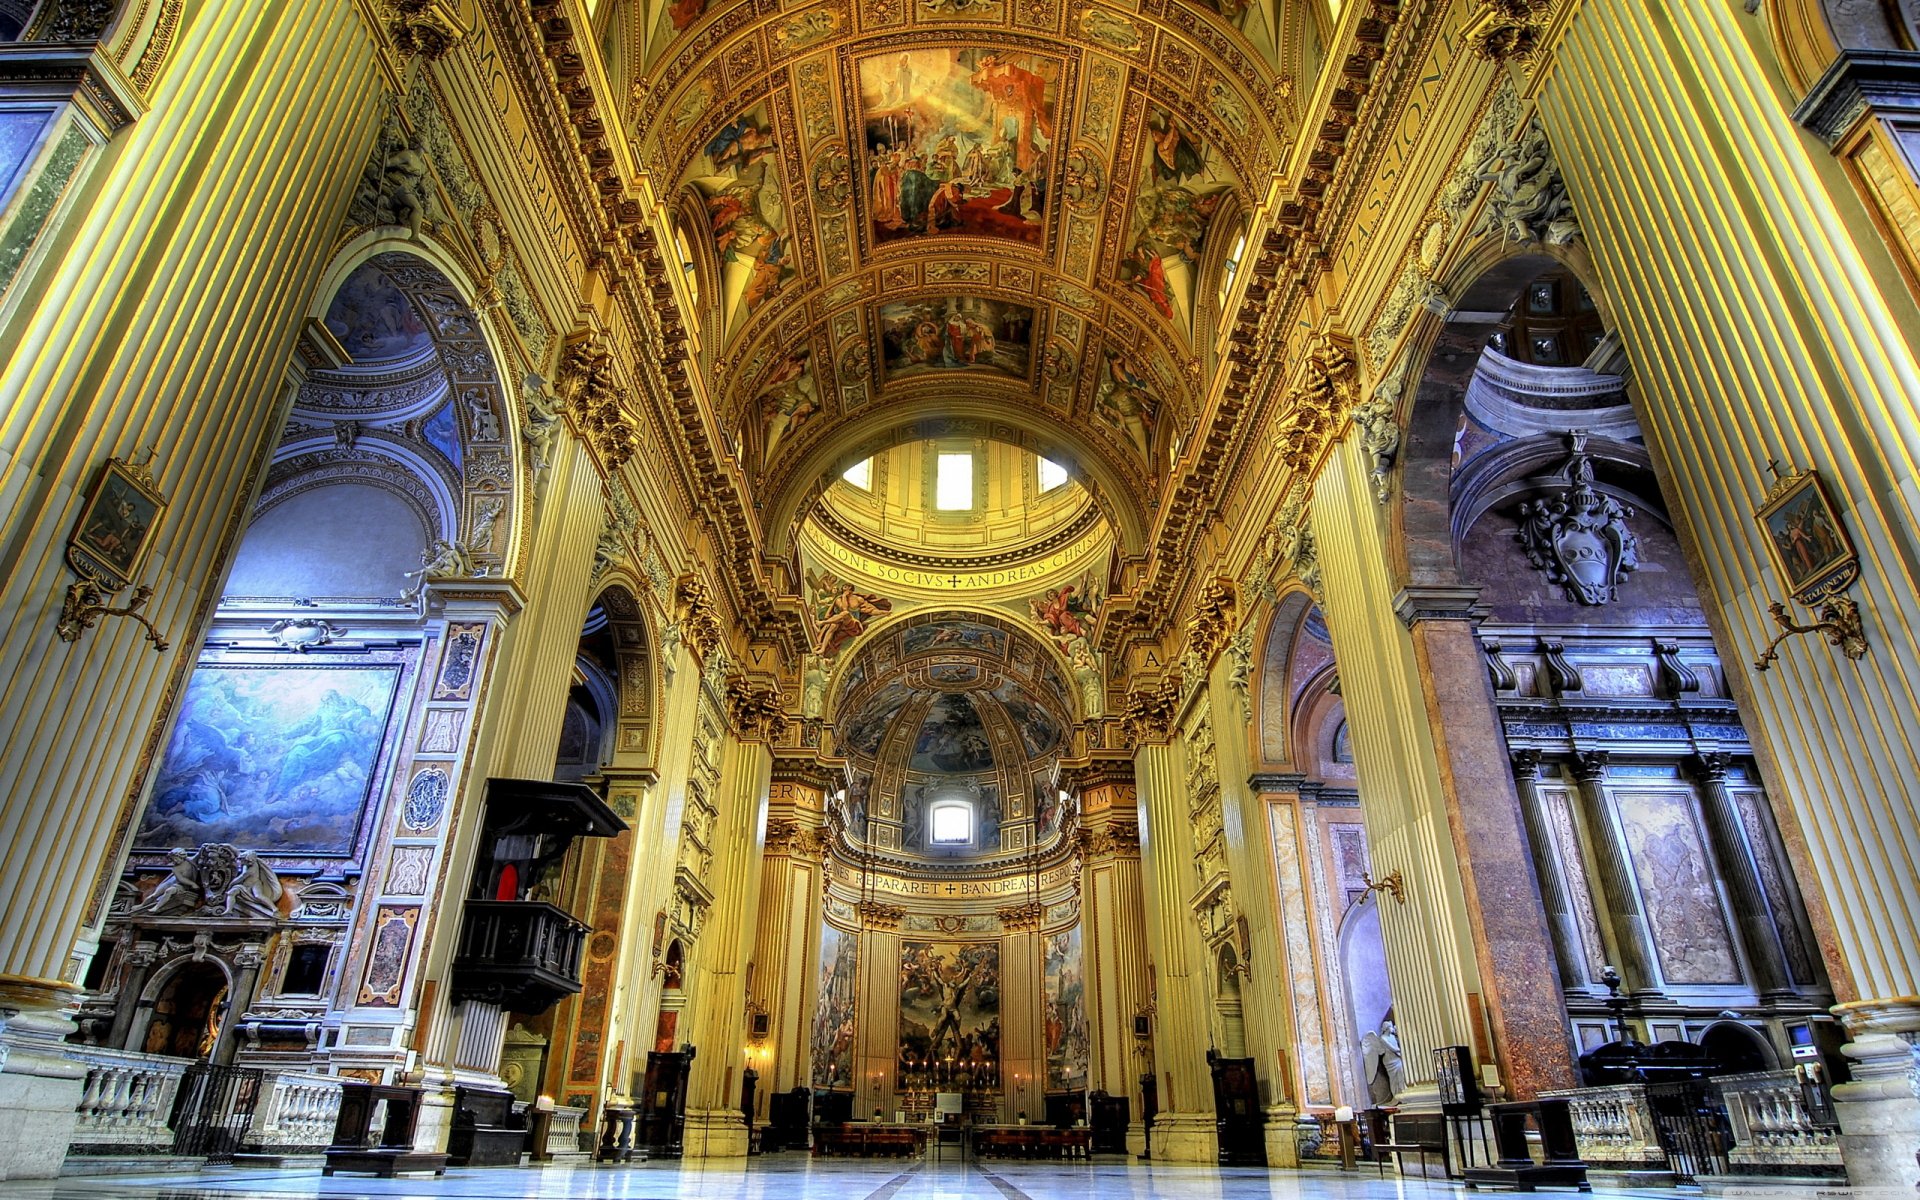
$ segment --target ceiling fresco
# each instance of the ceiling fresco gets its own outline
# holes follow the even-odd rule
[[[1115,523],[1132,539],[1199,414],[1210,371],[1215,276],[1250,196],[1243,182],[1270,178],[1293,133],[1288,16],[1266,2],[1147,0],[1136,10],[1036,0],[849,0],[780,11],[773,3],[684,0],[641,8],[646,68],[631,111],[637,157],[654,178],[679,181],[678,209],[707,295],[716,296],[701,347],[714,405],[753,481],[753,499],[777,549],[843,445],[937,416],[1004,420],[1025,430],[1130,515]]]

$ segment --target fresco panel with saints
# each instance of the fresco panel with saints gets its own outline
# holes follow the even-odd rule
[[[992,237],[1037,247],[1041,242],[1048,200],[1061,61],[1046,56],[979,49],[940,48],[904,51],[867,58],[859,63],[859,87],[864,120],[869,217],[874,245],[939,234]]]

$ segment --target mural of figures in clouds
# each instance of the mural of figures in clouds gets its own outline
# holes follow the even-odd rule
[[[820,980],[812,1031],[813,1086],[821,1088],[851,1088],[854,1062],[858,937],[827,923],[822,923]]]
[[[903,1062],[953,1061],[954,1065],[978,1072],[998,1063],[1000,1056],[1000,957],[998,943],[958,943],[903,942],[900,981],[899,1059]]]
[[[1152,107],[1149,116],[1130,244],[1121,264],[1121,281],[1185,334],[1192,335],[1200,263],[1208,229],[1224,196],[1235,186],[1233,178],[1197,134],[1187,129],[1181,118],[1164,109]]]
[[[1085,982],[1081,932],[1077,926],[1048,937],[1045,944],[1043,999],[1043,1027],[1048,1091],[1082,1091],[1087,1085],[1090,1054],[1090,1033],[1085,1010]]]
[[[163,849],[217,841],[268,853],[350,854],[371,785],[398,673],[396,667],[267,667],[201,666],[190,680],[134,843],[140,848]]]
[[[1048,200],[1060,60],[1044,56],[973,48],[904,50],[868,58],[859,64],[860,93],[864,115],[870,221],[874,243],[938,234],[985,236],[1031,245],[1040,244]]]
[[[688,182],[699,191],[707,212],[710,233],[722,267],[721,289],[728,332],[774,295],[795,273],[788,256],[788,218],[778,165],[778,147],[770,121],[763,110],[756,107],[725,125],[710,139]]]

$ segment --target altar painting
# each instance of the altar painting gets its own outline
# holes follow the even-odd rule
[[[997,943],[943,943],[903,941],[900,980],[899,1057],[903,1064],[951,1063],[954,1069],[983,1074],[997,1068],[1000,1057],[1000,957]]]
[[[822,923],[820,977],[812,1033],[813,1086],[823,1088],[851,1088],[854,1062],[858,937],[831,924]]]

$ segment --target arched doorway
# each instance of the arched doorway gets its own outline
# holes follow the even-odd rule
[[[216,1051],[228,1010],[229,979],[219,966],[210,962],[186,962],[162,981],[152,999],[152,1013],[141,1048],[146,1053],[184,1058],[207,1059]]]
[[[1637,419],[1631,362],[1575,258],[1533,254],[1502,258],[1458,288],[1457,310],[1478,315],[1441,326],[1412,395],[1395,515],[1402,586],[1470,593],[1498,726],[1503,734],[1569,1027],[1581,1053],[1613,1038],[1605,973],[1618,967],[1647,1041],[1696,1040],[1727,1011],[1758,1023],[1782,1049],[1805,1012],[1832,1001],[1751,746]]]

